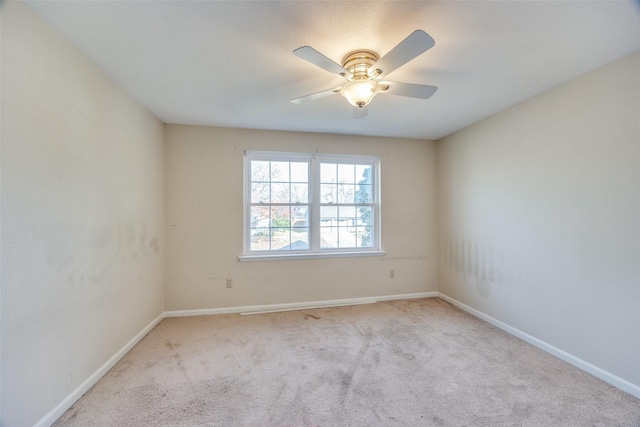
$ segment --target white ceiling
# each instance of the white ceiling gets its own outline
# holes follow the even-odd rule
[[[26,3],[111,76],[114,80],[164,122],[217,126],[437,139],[582,74],[640,49],[640,2],[634,1],[489,1],[390,2],[320,1],[30,1]],[[338,94],[300,105],[291,104],[289,99],[342,85],[343,80],[292,55],[293,49],[308,44],[338,63],[348,51],[367,48],[383,55],[416,29],[423,29],[436,40],[436,46],[389,75],[388,80],[439,86],[434,97],[424,100],[381,94],[370,103],[368,117],[353,120],[350,105]]]

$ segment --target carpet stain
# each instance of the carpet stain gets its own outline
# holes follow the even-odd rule
[[[359,350],[355,357],[348,367],[347,371],[342,374],[340,394],[340,401],[344,403],[351,388],[355,374],[362,362],[370,346],[373,336],[372,328],[369,326],[364,332],[364,341],[361,345]]]
[[[266,349],[264,345],[265,344],[259,343],[253,346],[251,351],[250,354],[253,358],[253,362],[256,364],[260,364],[263,360],[266,354]]]
[[[310,314],[304,314],[304,319],[307,320],[307,319],[312,318],[318,320],[321,318],[321,317]]]
[[[182,346],[182,344],[180,343],[174,343],[170,340],[168,340],[165,342],[165,346],[170,349],[174,349],[174,348]]]

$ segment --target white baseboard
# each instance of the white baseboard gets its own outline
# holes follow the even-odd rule
[[[374,298],[378,301],[386,301],[406,299],[432,298],[438,297],[439,293],[436,291],[429,291],[431,292],[426,292],[403,294],[398,294],[383,296],[378,296]]]
[[[34,427],[49,427],[61,416],[111,369],[117,363],[150,331],[165,317],[163,313],[150,323],[115,354],[61,402],[35,424]]]
[[[640,399],[640,386],[632,383],[587,362],[558,348],[513,327],[481,312],[442,293],[438,293],[438,297],[481,319],[506,332],[582,370]]]
[[[169,311],[165,312],[165,317],[181,317],[207,315],[228,314],[253,314],[310,309],[327,307],[351,305],[366,304],[371,304],[377,301],[373,298],[356,298],[352,299],[332,300],[292,303],[255,305],[205,309],[185,310]]]
[[[437,292],[426,292],[369,297],[350,298],[346,299],[327,300],[304,302],[245,306],[205,309],[169,311],[165,312],[165,317],[180,317],[206,315],[221,314],[238,314],[246,315],[310,309],[344,306],[367,304],[372,304],[381,301],[435,297],[439,296]]]

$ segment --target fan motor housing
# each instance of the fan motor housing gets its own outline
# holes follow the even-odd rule
[[[342,59],[343,67],[347,70],[354,76],[354,80],[366,78],[367,79],[371,77],[367,74],[370,67],[378,61],[379,55],[375,52],[367,50],[358,50],[349,53]]]

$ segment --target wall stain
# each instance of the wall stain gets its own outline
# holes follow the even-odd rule
[[[494,285],[498,284],[500,275],[497,267],[495,255],[484,245],[480,242],[463,236],[459,236],[449,235],[446,240],[445,255],[445,259],[448,269],[456,272],[463,276],[465,285],[475,285],[476,291],[479,295],[485,298],[489,297],[492,293]]]
[[[156,235],[149,239],[147,237],[150,228],[146,221],[140,220],[123,220],[111,223],[100,223],[90,226],[78,228],[74,233],[77,243],[88,249],[74,254],[50,251],[46,258],[46,262],[64,284],[65,289],[76,291],[80,288],[94,286],[107,280],[113,275],[118,273],[124,266],[136,261],[140,257],[154,256],[161,252],[160,240]]]

